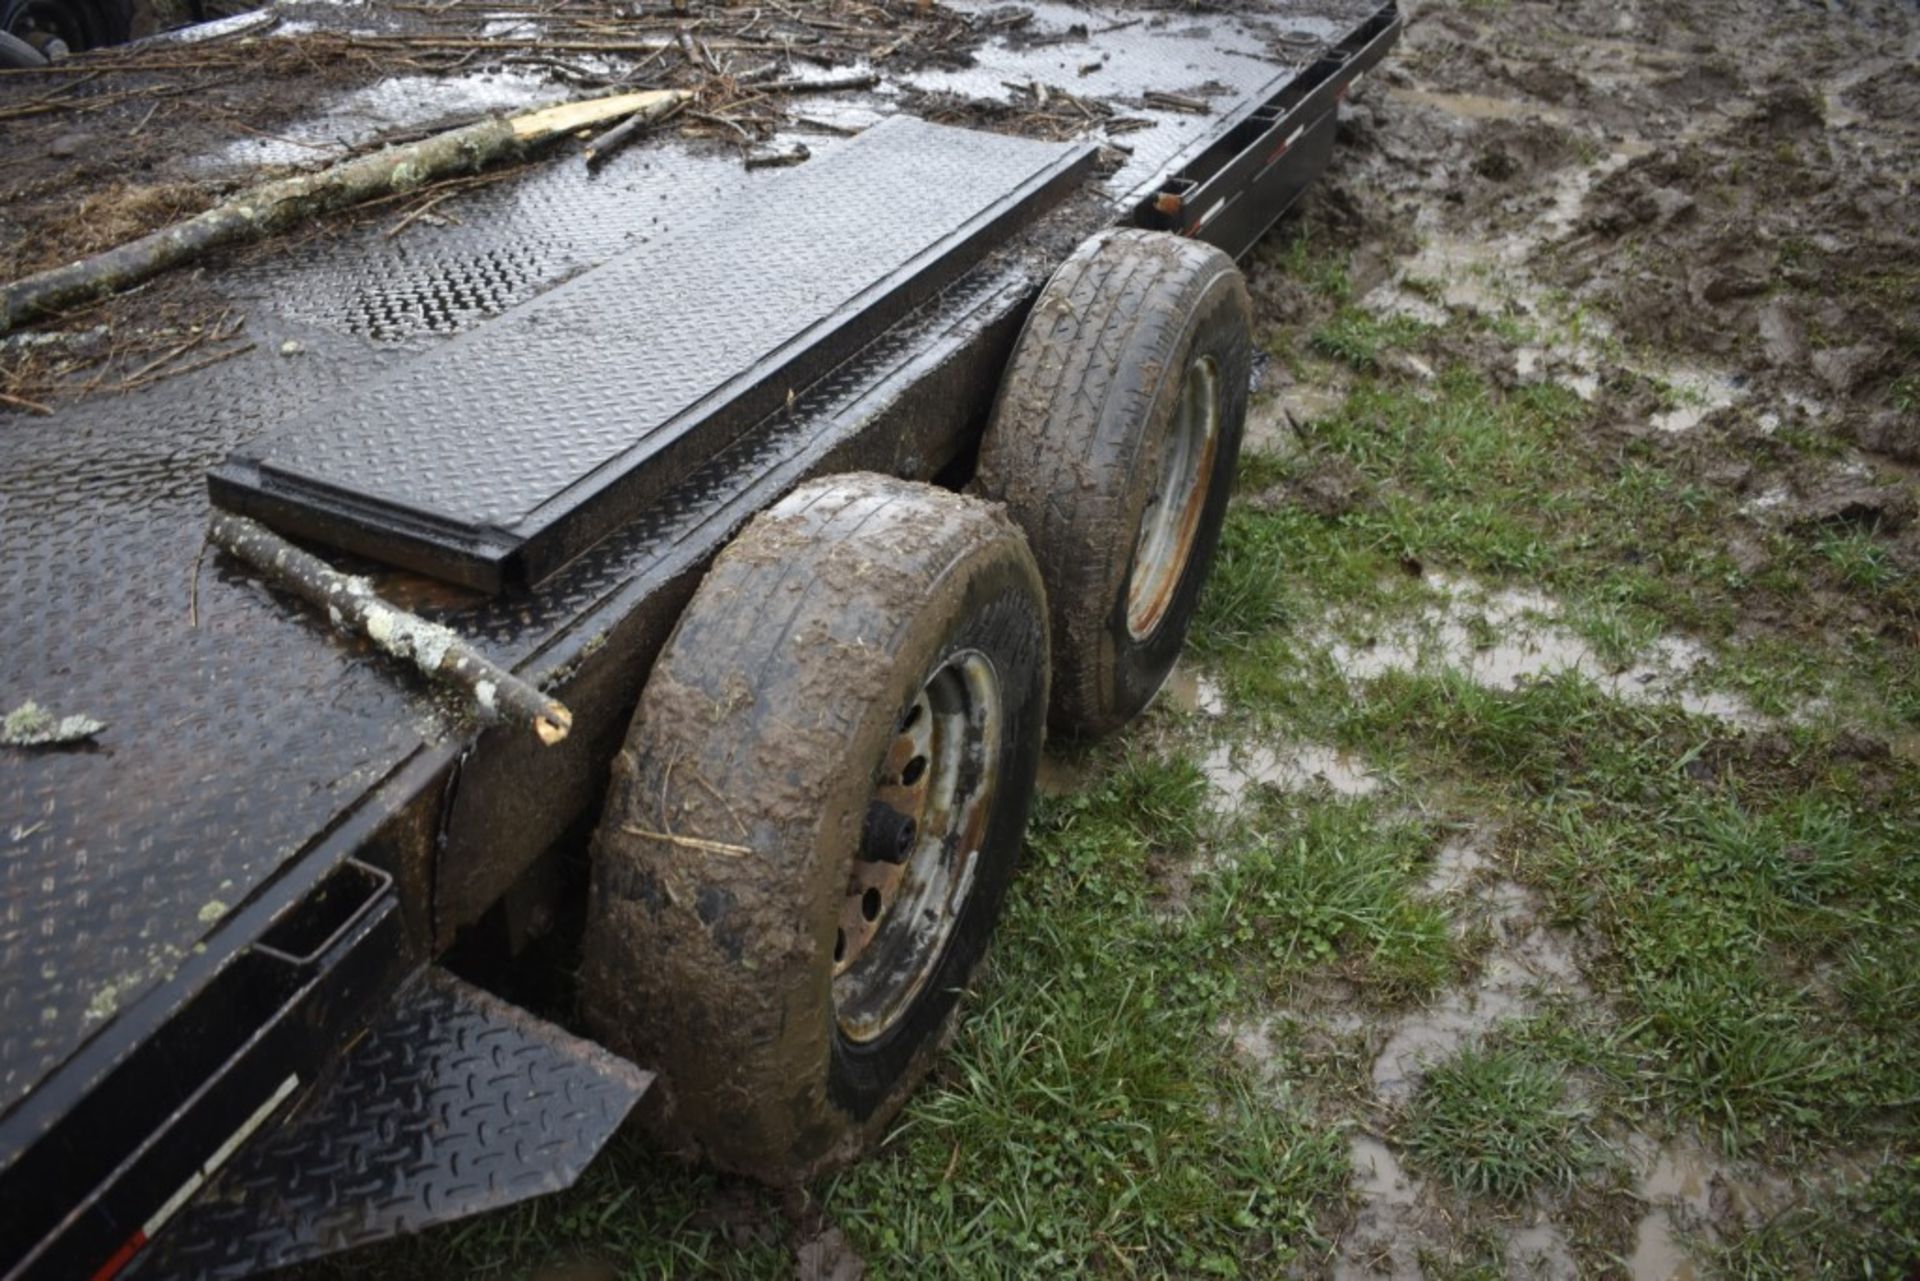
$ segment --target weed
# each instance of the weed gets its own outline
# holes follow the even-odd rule
[[[1213,954],[1265,964],[1270,986],[1315,965],[1340,960],[1344,974],[1385,1000],[1429,992],[1450,977],[1456,960],[1445,910],[1416,896],[1420,871],[1429,860],[1434,838],[1416,825],[1381,820],[1367,803],[1316,799],[1295,806],[1269,801],[1248,834],[1249,845],[1210,878],[1198,913],[1198,945]]]
[[[1344,306],[1326,323],[1313,331],[1309,342],[1312,350],[1364,373],[1377,369],[1379,356],[1388,349],[1407,346],[1429,330],[1429,326],[1405,316],[1381,317],[1353,306]]]
[[[1920,1157],[1911,1156],[1882,1165],[1871,1177],[1801,1204],[1737,1235],[1712,1253],[1715,1272],[1749,1281],[1803,1281],[1912,1276],[1920,1265]]]
[[[1562,1072],[1517,1050],[1469,1047],[1429,1069],[1411,1105],[1405,1125],[1405,1144],[1417,1164],[1467,1194],[1514,1202],[1540,1189],[1571,1191],[1602,1158],[1590,1107],[1571,1098]]]

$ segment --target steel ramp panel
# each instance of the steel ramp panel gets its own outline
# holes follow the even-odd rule
[[[208,475],[213,501],[315,541],[484,590],[539,580],[636,514],[702,461],[784,406],[1051,207],[1091,171],[1096,148],[989,134],[895,116],[799,168],[744,182],[733,196],[690,210],[665,233],[262,438]]]
[[[436,967],[427,967],[402,986],[383,1015],[345,1053],[339,1071],[288,1119],[261,1117],[260,1136],[238,1148],[167,1224],[153,1223],[153,1242],[134,1256],[127,1277],[216,1280],[244,1277],[501,1207],[572,1185],[652,1082],[652,1074]]]

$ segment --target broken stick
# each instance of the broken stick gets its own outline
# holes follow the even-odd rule
[[[661,121],[678,108],[680,103],[676,102],[663,110],[643,110],[635,112],[624,120],[589,141],[584,150],[585,163],[590,170],[605,162],[610,155],[638,135],[639,131],[649,125]]]
[[[410,143],[341,162],[318,172],[259,185],[192,217],[85,259],[26,277],[0,288],[0,333],[5,333],[33,316],[128,287],[222,245],[261,238],[305,220],[376,197],[405,192],[447,174],[477,170],[568,133],[626,115],[659,117],[691,95],[681,90],[652,90],[572,102],[507,118],[494,117]]]
[[[209,525],[209,540],[265,576],[269,582],[324,610],[334,628],[348,635],[364,636],[388,654],[409,662],[428,677],[463,690],[485,719],[530,724],[543,745],[555,745],[567,736],[573,719],[569,709],[477,652],[452,630],[394,606],[377,596],[367,578],[341,573],[251,519],[215,511]]]

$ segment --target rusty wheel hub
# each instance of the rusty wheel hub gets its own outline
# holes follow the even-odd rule
[[[986,655],[970,650],[950,654],[928,680],[901,721],[879,772],[835,936],[833,992],[839,1026],[849,1041],[868,1042],[882,1035],[908,1008],[938,964],[973,883],[973,873],[991,809],[1002,734],[998,676]]]
[[[1186,371],[1173,421],[1161,454],[1159,475],[1142,516],[1127,595],[1127,625],[1134,640],[1144,640],[1159,627],[1183,578],[1206,504],[1219,430],[1218,368],[1212,356],[1193,361]]]

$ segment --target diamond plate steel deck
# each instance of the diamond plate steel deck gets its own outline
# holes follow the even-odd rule
[[[828,157],[742,190],[735,200],[709,206],[671,231],[262,442],[214,477],[214,500],[363,554],[489,590],[509,579],[537,580],[626,520],[686,471],[866,344],[973,264],[998,240],[1038,215],[1091,168],[1091,147],[1037,142],[896,118],[877,125]]]
[[[237,1278],[491,1209],[570,1186],[652,1082],[651,1073],[431,967],[402,987],[389,1011],[349,1052],[338,1076],[290,1122],[240,1150],[158,1236],[134,1274],[141,1277]]]

